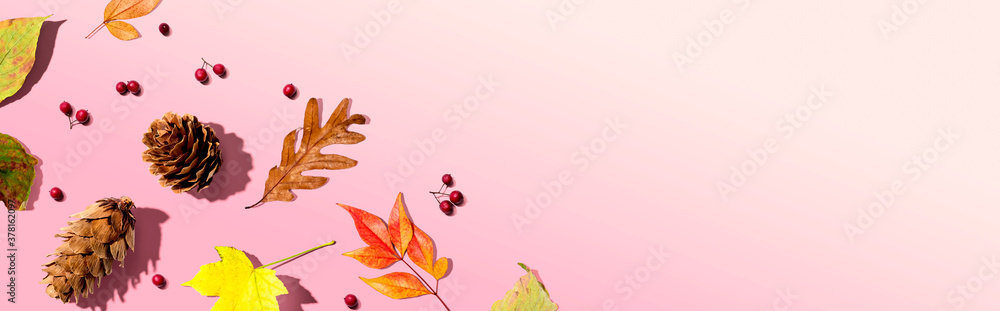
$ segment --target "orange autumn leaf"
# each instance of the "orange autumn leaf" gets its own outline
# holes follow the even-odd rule
[[[389,239],[389,234],[386,223],[379,217],[367,212],[345,204],[337,204],[345,209],[352,217],[355,223],[356,228],[360,236],[365,243],[371,246],[390,253],[396,254]]]
[[[374,279],[369,279],[362,277],[360,279],[377,291],[388,297],[395,299],[411,298],[429,294],[432,294],[421,282],[417,277],[410,273],[398,272],[393,272]]]
[[[370,268],[381,269],[385,268],[402,259],[395,252],[391,252],[379,247],[367,246],[342,254],[355,259]]]
[[[147,15],[159,4],[160,0],[112,0],[107,5],[104,12],[104,21],[107,22],[115,20],[120,20],[131,19]]]
[[[442,257],[437,260],[434,265],[434,272],[430,274],[432,274],[434,278],[439,280],[443,278],[447,272],[449,265],[449,261],[447,257]]]
[[[406,253],[407,248],[413,235],[413,227],[412,223],[408,217],[405,205],[403,201],[403,197],[402,193],[399,193],[390,215],[389,225],[389,236],[391,241],[401,256]]]
[[[87,36],[88,39],[102,27],[107,27],[110,33],[120,40],[126,41],[135,39],[140,36],[134,26],[121,20],[131,19],[147,15],[158,6],[161,0],[111,0],[107,5],[104,12],[104,19],[101,25]]]
[[[374,279],[361,278],[364,282],[383,295],[395,299],[410,298],[429,294],[437,296],[440,300],[437,284],[433,285],[405,260],[405,253],[418,266],[439,282],[448,272],[452,264],[449,258],[442,257],[435,261],[435,246],[429,235],[414,224],[408,213],[401,193],[399,193],[390,212],[390,216],[388,226],[383,222],[381,218],[362,210],[343,204],[338,204],[350,214],[355,222],[355,226],[362,239],[368,246],[344,254],[372,268],[382,269],[402,260],[413,273],[393,272]]]
[[[414,224],[413,229],[413,238],[410,242],[409,248],[410,252],[408,254],[410,259],[418,266],[425,271],[433,275],[434,273],[434,255],[435,251],[433,243],[429,236]]]
[[[107,22],[106,26],[112,35],[121,40],[125,41],[132,40],[139,37],[140,35],[136,29],[130,24],[120,21]]]

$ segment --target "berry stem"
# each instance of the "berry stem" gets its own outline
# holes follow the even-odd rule
[[[204,64],[203,64],[202,68],[205,68],[206,64],[207,66],[211,66],[213,65],[208,62],[203,58],[200,59],[202,59]]]
[[[425,285],[426,289],[432,292],[433,295],[435,295],[445,308],[448,311],[450,311],[450,309],[440,296],[436,285],[434,290],[431,290],[429,284],[405,259],[400,260],[409,268],[413,271],[414,275],[416,275]],[[439,284],[439,279],[438,282]]]
[[[337,241],[332,241],[299,253],[294,255],[277,261],[264,265],[258,268],[263,268],[280,263],[284,262],[303,255],[316,250],[323,247],[334,245]]]
[[[105,22],[103,23],[102,23],[89,34],[84,38],[88,39],[90,38],[100,30],[105,26],[106,26],[106,22]]]

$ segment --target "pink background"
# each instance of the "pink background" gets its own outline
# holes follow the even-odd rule
[[[42,162],[31,211],[18,213],[18,303],[3,310],[76,309],[45,296],[39,267],[60,242],[52,237],[71,215],[100,197],[128,195],[137,203],[139,249],[80,307],[113,310],[208,310],[216,300],[179,285],[193,277],[200,265],[218,260],[213,245],[235,246],[268,263],[332,239],[339,243],[275,269],[292,293],[281,297],[283,310],[343,309],[342,296],[354,292],[365,310],[440,310],[434,297],[394,300],[382,296],[357,279],[407,269],[400,264],[378,272],[339,254],[363,246],[348,215],[334,203],[347,203],[386,218],[397,192],[404,192],[413,220],[435,239],[440,255],[454,259],[454,269],[441,289],[452,310],[485,310],[521,276],[517,261],[538,269],[554,300],[565,310],[727,310],[997,310],[1000,300],[990,258],[1000,252],[997,240],[1000,109],[995,104],[1000,75],[998,3],[890,1],[494,1],[404,1],[383,27],[371,13],[387,10],[387,2],[213,0],[209,1],[164,1],[152,14],[131,21],[145,37],[128,43],[116,40],[105,30],[88,40],[83,37],[100,22],[105,2],[75,0],[5,2],[1,19],[55,13],[51,21],[61,21],[47,68],[21,99],[0,105],[0,131],[21,139]],[[352,127],[369,138],[361,144],[325,149],[360,161],[354,169],[314,173],[333,179],[324,189],[297,192],[298,200],[242,209],[260,198],[268,168],[279,163],[280,137],[300,125],[302,110],[310,96],[324,99],[324,121],[340,98],[353,98],[352,112],[369,116],[372,123]],[[177,195],[159,186],[139,156],[145,148],[139,139],[151,121],[168,111],[195,114],[219,133],[227,163],[234,164],[209,192]],[[452,173],[469,202],[448,218],[425,191],[436,189],[442,173]],[[56,106],[64,100],[93,113],[93,124],[70,130]],[[202,58],[227,65],[231,75],[204,86],[192,77]],[[896,181],[905,187],[886,209],[861,213]],[[744,163],[750,176],[726,197],[716,187]],[[368,24],[376,35],[350,59],[341,52]],[[144,95],[122,97],[111,90],[118,80],[143,81]],[[300,87],[300,97],[290,101],[279,92],[286,82]],[[54,202],[44,192],[57,185],[67,193],[65,202]],[[843,229],[861,217],[863,234],[850,238]],[[163,274],[170,284],[163,291],[151,285],[151,274]],[[934,158],[919,174],[914,172],[913,156]],[[161,21],[171,24],[173,36],[163,38],[155,29]],[[672,255],[661,265],[649,250],[661,248]],[[936,138],[947,128],[960,134],[952,143]],[[529,198],[549,203],[538,211],[526,211]],[[810,100],[813,88],[825,89],[827,101]],[[618,134],[606,124],[616,119],[626,127]],[[679,68],[675,55],[684,55],[692,61]],[[388,183],[387,174],[397,174],[402,181]],[[546,17],[565,14],[553,25]]]

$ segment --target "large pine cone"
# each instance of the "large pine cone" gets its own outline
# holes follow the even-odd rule
[[[143,143],[149,148],[141,154],[144,161],[151,163],[149,170],[152,175],[160,175],[159,183],[165,187],[170,187],[176,193],[182,193],[197,187],[198,191],[209,186],[222,161],[218,140],[213,129],[200,123],[196,117],[188,114],[179,116],[172,112],[168,112],[160,119],[154,121],[143,137]]]
[[[111,198],[102,199],[89,206],[83,212],[70,216],[80,219],[69,222],[69,226],[61,229],[66,233],[57,234],[56,237],[64,238],[64,243],[57,248],[55,252],[49,255],[59,257],[44,265],[43,271],[48,274],[40,283],[47,284],[46,293],[51,297],[67,302],[72,295],[76,294],[76,299],[85,298],[94,290],[95,280],[98,285],[102,277],[111,273],[113,261],[118,260],[123,267],[126,250],[134,250],[134,229],[135,219],[131,212],[134,205],[130,198],[123,197],[119,199]]]

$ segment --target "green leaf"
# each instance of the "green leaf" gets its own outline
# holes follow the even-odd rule
[[[551,300],[547,291],[544,286],[538,279],[536,273],[538,272],[532,270],[522,263],[518,263],[527,273],[519,279],[514,288],[507,292],[504,298],[495,302],[492,306],[491,311],[553,311],[558,310],[558,305]]]
[[[35,173],[34,166],[39,162],[35,157],[27,153],[25,149],[19,141],[8,135],[0,133],[0,202],[4,203],[8,209],[12,209],[25,210],[27,201],[34,181]]]
[[[0,22],[0,102],[13,95],[23,86],[26,77],[34,65],[36,49],[42,23],[50,16],[27,18],[19,18],[11,19]]]

